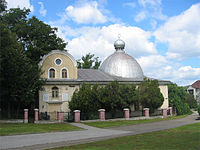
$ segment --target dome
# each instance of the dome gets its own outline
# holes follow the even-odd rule
[[[114,46],[116,50],[113,54],[106,58],[106,59],[102,64],[100,67],[100,70],[113,76],[117,76],[125,78],[133,78],[142,79],[144,78],[142,69],[141,68],[137,61],[131,56],[125,53],[125,51],[123,50],[125,46],[125,42],[119,39],[116,42],[115,40]]]
[[[125,46],[125,42],[123,40],[119,39],[116,41],[115,40],[114,46],[116,50],[123,50]]]

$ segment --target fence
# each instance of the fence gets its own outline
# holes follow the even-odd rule
[[[37,109],[30,110],[26,109],[24,109],[24,113],[20,113],[23,114],[24,114],[24,123],[38,123],[38,121],[47,120],[63,122],[63,121],[70,122],[78,122],[81,120],[103,120],[108,119],[123,118],[127,119],[133,117],[143,117],[141,116],[149,117],[149,110],[148,108],[144,108],[144,110],[131,111],[127,108],[120,111],[120,110],[113,112],[108,112],[104,109],[99,109],[98,111],[92,112],[82,112],[78,110],[76,110],[73,112],[61,112],[63,111],[56,112],[58,111],[50,112],[39,112],[39,110]],[[150,116],[163,116],[165,119],[168,115],[172,115],[172,107],[169,107],[169,109],[157,110],[156,110],[152,113],[150,113]]]

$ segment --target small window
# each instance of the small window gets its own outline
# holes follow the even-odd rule
[[[52,67],[49,71],[49,78],[55,78],[55,71]]]
[[[57,87],[53,87],[52,90],[52,98],[58,98],[59,92],[58,93],[58,88]]]
[[[55,61],[56,66],[57,65],[61,65],[62,62],[61,59],[57,58]]]
[[[192,90],[188,90],[189,92],[189,94],[193,95],[194,93],[194,91]]]
[[[67,69],[62,69],[62,78],[67,78]]]

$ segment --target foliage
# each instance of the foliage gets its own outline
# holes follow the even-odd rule
[[[194,98],[194,96],[188,93],[186,93],[186,96],[185,101],[189,106],[191,108],[196,108],[197,106],[197,102]]]
[[[57,49],[63,50],[64,49],[66,45],[61,38],[57,37],[56,32],[57,32],[57,28],[53,28],[49,25],[39,20],[34,16],[30,18],[27,18],[28,15],[30,11],[31,10],[23,8],[25,9],[14,8],[16,9],[11,9],[6,12],[2,17],[2,21],[8,26],[10,30],[16,34],[18,40],[23,46],[26,51],[28,57],[34,62],[38,63],[40,59],[40,57],[46,54],[52,50]]]
[[[94,112],[101,108],[107,109],[105,110],[109,112],[114,112],[118,110],[121,110],[126,107],[129,107],[134,104],[134,102],[138,99],[135,85],[121,85],[116,81],[114,81],[107,85],[103,86],[94,85],[90,85],[82,84],[82,85],[79,91],[76,91],[73,95],[72,99],[69,103],[69,107],[72,111],[76,109],[81,110],[81,112],[85,113]]]
[[[0,24],[1,35],[0,38],[0,44],[1,42],[0,49],[1,54],[0,57],[0,65],[1,63],[0,72],[0,77],[1,85],[1,103],[2,109],[7,109],[9,112],[11,108],[12,107],[17,110],[21,107],[29,106],[34,102],[34,98],[35,94],[41,86],[43,82],[42,80],[38,80],[40,76],[40,72],[38,69],[38,67],[31,63],[30,60],[25,54],[21,45],[17,42],[16,35],[9,30],[4,24]]]
[[[32,108],[36,103],[36,99],[38,102],[38,91],[41,87],[45,81],[40,80],[41,70],[38,66],[38,62],[40,61],[40,57],[46,54],[54,49],[64,49],[66,43],[56,35],[57,29],[50,26],[46,24],[39,20],[35,17],[27,18],[30,11],[29,9],[23,9],[17,8],[6,10],[6,1],[2,0],[0,2],[0,29],[1,33],[0,38],[0,74],[1,90],[0,94],[1,106],[1,111],[8,112],[8,118],[10,115],[12,110],[16,113],[18,113],[20,109],[23,110],[23,108]]]
[[[77,89],[74,93],[72,97],[72,99],[69,103],[69,108],[72,110],[77,110],[75,109],[81,110],[82,113],[86,113],[93,112],[97,111],[99,106],[99,102],[98,97],[99,97],[98,92],[98,85],[96,85],[92,87],[91,85],[87,85],[83,83],[79,91]]]
[[[179,115],[186,114],[190,112],[190,108],[188,104],[189,103],[186,103],[187,94],[183,87],[179,87],[175,84],[172,84],[168,85],[168,90],[169,100],[169,104],[171,107],[175,107],[177,110],[177,114]]]
[[[6,4],[7,4],[5,0],[0,0],[0,14],[5,11],[7,7]]]
[[[98,60],[98,57],[94,57],[94,54],[92,54],[88,53],[88,54],[85,55],[87,56],[82,56],[81,60],[79,60],[77,61],[78,65],[78,68],[87,69],[92,69],[90,68],[94,69],[98,69],[101,63],[102,62]]]
[[[103,106],[101,107],[106,109],[106,111],[114,113],[115,112],[118,110],[122,110],[124,108],[129,108],[137,101],[138,97],[136,90],[136,86],[134,85],[118,85],[120,84],[116,81],[114,81],[107,85],[103,88],[102,88],[100,93],[101,95],[101,101],[103,105]]]
[[[158,82],[159,81],[155,80],[144,79],[144,80],[139,87],[139,100],[143,108],[145,108],[145,107],[150,109],[150,112],[152,112],[156,109],[158,108],[163,104],[164,98],[161,92],[160,91],[159,87]]]

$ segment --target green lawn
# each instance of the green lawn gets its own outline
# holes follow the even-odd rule
[[[79,130],[82,129],[71,125],[67,123],[63,123],[57,124],[59,123],[53,124],[36,124],[30,123],[26,124],[18,123],[1,123],[0,126],[0,134],[1,136],[8,135],[24,134],[35,133],[53,132],[62,131],[66,131]]]
[[[105,121],[89,122],[84,122],[84,124],[95,127],[102,128],[117,127],[122,126],[133,125],[137,124],[148,123],[160,121],[175,119],[179,119],[188,116],[186,115],[182,115],[180,116],[176,116],[165,118],[166,119],[160,118],[153,119],[137,120],[130,120],[114,121]]]
[[[177,128],[161,131],[153,132],[142,134],[117,138],[96,142],[85,144],[71,146],[67,146],[53,149],[54,150],[85,150],[199,150],[200,146],[200,123],[196,123],[194,124],[188,125]]]

